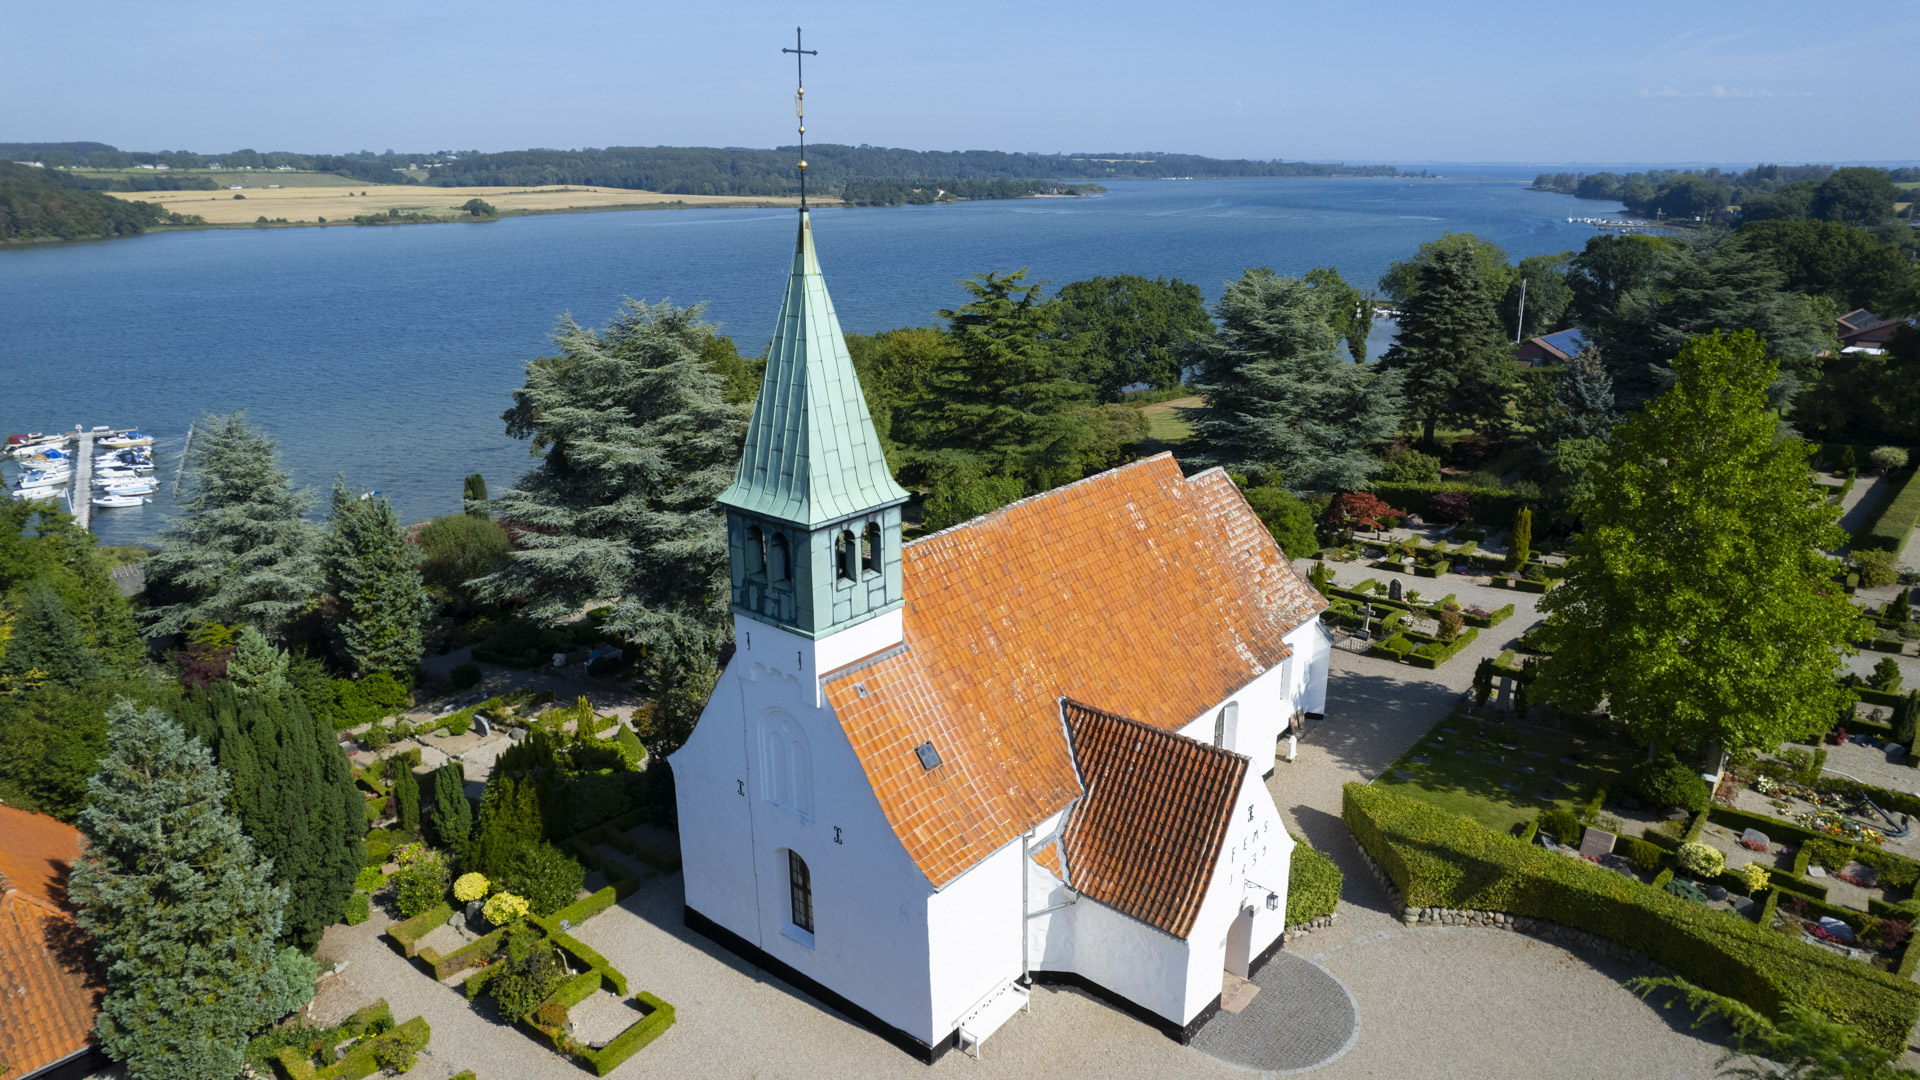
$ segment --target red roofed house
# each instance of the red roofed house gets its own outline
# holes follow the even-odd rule
[[[1330,639],[1317,618],[1325,603],[1296,573],[1231,481],[1217,468],[1189,477],[1165,454],[1070,484],[903,547],[899,507],[908,499],[886,465],[815,258],[810,222],[803,211],[792,275],[735,483],[720,499],[727,513],[737,647],[690,741],[674,756],[689,924],[818,996],[928,1061],[956,1045],[970,1050],[1023,1006],[1033,979],[1082,985],[1184,1041],[1218,1008],[1223,986],[1249,974],[1281,941],[1292,844],[1266,787],[1279,741],[1303,716],[1323,711]]]
[[[66,904],[65,882],[80,853],[80,832],[54,818],[0,805],[0,1080],[79,1077],[89,1075],[102,1064],[91,1038],[102,985],[88,972],[85,939],[80,937]]]

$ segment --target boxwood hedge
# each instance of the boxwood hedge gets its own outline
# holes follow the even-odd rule
[[[1920,985],[1788,937],[1729,913],[1691,903],[1612,871],[1525,844],[1464,818],[1384,788],[1348,783],[1344,790],[1343,817],[1355,836],[1400,890],[1407,905],[1497,911],[1538,918],[1588,931],[1640,951],[1690,981],[1775,1017],[1786,1003],[1802,1004],[1858,1028],[1877,1045],[1902,1050],[1920,1013]]]
[[[1305,840],[1295,837],[1295,844],[1290,861],[1287,897],[1286,926],[1297,926],[1335,911],[1340,898],[1343,881],[1342,873],[1329,857],[1310,846]]]

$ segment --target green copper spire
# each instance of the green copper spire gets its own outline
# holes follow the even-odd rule
[[[736,481],[718,499],[725,506],[810,529],[905,501],[909,496],[892,478],[817,261],[808,214],[802,212],[790,282],[769,351],[766,372],[750,421]]]

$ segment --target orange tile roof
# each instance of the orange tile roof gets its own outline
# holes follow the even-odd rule
[[[937,889],[1082,794],[1058,709],[1062,697],[1095,700],[1157,728],[1176,729],[1287,658],[1284,636],[1322,611],[1325,601],[1301,580],[1230,480],[1217,468],[1184,478],[1171,455],[1163,454],[1042,494],[905,547],[904,648],[827,675],[825,690],[899,841]],[[914,748],[931,740],[943,764],[924,770]]]
[[[88,950],[65,906],[65,879],[80,851],[80,832],[55,819],[0,805],[0,1064],[0,1080],[27,1074],[81,1050],[90,1040],[102,984],[90,972]]]
[[[1245,756],[1068,700],[1061,709],[1087,793],[1073,808],[1063,838],[1070,885],[1084,895],[1178,937],[1187,938],[1210,883],[1249,761]]]

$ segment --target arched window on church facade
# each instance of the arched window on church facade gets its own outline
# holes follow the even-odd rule
[[[787,581],[790,571],[788,542],[784,533],[774,532],[767,544],[767,557],[770,579],[777,582]]]
[[[879,573],[882,566],[882,533],[877,523],[868,523],[861,534],[861,570],[863,574],[868,575]]]
[[[763,717],[759,733],[761,793],[764,800],[809,822],[813,816],[813,781],[809,746],[803,730],[791,715],[774,709]]]
[[[843,530],[838,537],[835,544],[836,578],[842,581],[853,581],[857,575],[857,568],[854,536],[851,531]]]
[[[1213,736],[1213,746],[1229,749],[1229,739],[1236,733],[1238,702],[1228,702],[1218,713],[1215,720]]]
[[[765,576],[767,568],[766,538],[759,526],[749,525],[746,530],[745,555],[746,573],[755,576]]]

